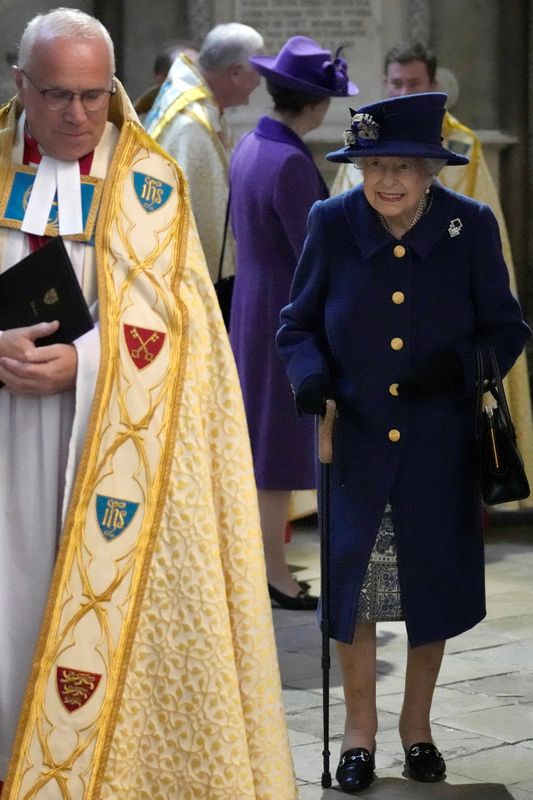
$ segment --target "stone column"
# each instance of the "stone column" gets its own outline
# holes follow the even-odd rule
[[[430,41],[430,36],[431,24],[429,0],[409,0],[407,13],[408,17],[409,39],[410,42],[418,42],[428,48]]]
[[[530,2],[528,10],[528,24],[527,57],[528,61],[526,68],[527,86],[529,90],[526,94],[527,98],[526,115],[527,121],[526,164],[533,164],[533,59],[532,55],[533,51],[533,6]],[[524,284],[527,298],[526,309],[529,319],[533,319],[533,227],[530,214],[528,217],[527,261],[527,271],[524,277]],[[533,202],[533,169],[529,168],[528,173],[528,180],[524,200],[525,208],[530,209]]]
[[[16,63],[18,42],[28,21],[38,14],[59,6],[60,2],[42,2],[42,0],[26,0],[22,2],[18,0],[0,0],[0,16],[1,22],[0,39],[1,45],[0,50],[1,54],[0,63],[0,104],[6,101],[14,94],[15,86],[11,76],[11,65]],[[93,13],[93,2],[89,0],[76,0],[76,7],[88,13]]]
[[[212,10],[213,3],[208,0],[187,0],[189,32],[189,37],[199,44],[201,43],[210,29],[214,26]]]

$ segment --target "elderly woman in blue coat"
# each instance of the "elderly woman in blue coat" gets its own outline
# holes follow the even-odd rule
[[[232,225],[237,247],[237,260],[231,319],[230,336],[241,384],[250,435],[258,496],[270,596],[281,607],[297,610],[315,609],[318,599],[309,594],[309,585],[294,581],[286,561],[284,540],[291,490],[315,488],[313,419],[296,419],[292,394],[285,370],[276,352],[275,339],[281,308],[288,302],[291,284],[306,235],[307,216],[314,202],[328,197],[328,191],[303,138],[322,123],[332,98],[355,94],[358,88],[349,81],[346,62],[306,36],[294,36],[287,41],[276,56],[256,56],[249,60],[265,78],[274,109],[260,119],[255,130],[241,139],[233,155],[230,172]]]
[[[502,374],[509,370],[531,333],[510,290],[496,220],[488,207],[443,188],[434,178],[443,164],[464,164],[467,159],[440,146],[445,94],[426,93],[385,100],[353,112],[343,148],[326,156],[333,161],[353,161],[363,172],[364,184],[340,196],[314,204],[309,218],[308,234],[277,340],[301,413],[322,414],[326,397],[337,403],[330,477],[330,635],[337,640],[346,704],[346,725],[336,780],[347,793],[365,788],[373,779],[376,731],[376,621],[404,619],[408,638],[404,701],[398,726],[410,778],[435,782],[445,776],[445,762],[431,738],[430,709],[446,640],[474,626],[485,616],[484,559],[474,426],[476,344],[493,346]]]

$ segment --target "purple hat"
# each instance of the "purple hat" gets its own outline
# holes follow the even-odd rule
[[[436,92],[407,95],[383,100],[377,103],[361,107],[357,112],[350,108],[351,126],[345,133],[345,147],[327,154],[326,159],[335,162],[348,162],[357,157],[394,156],[443,159],[450,165],[463,165],[469,163],[469,159],[442,146],[442,125],[447,94]]]
[[[358,87],[349,81],[346,61],[339,57],[340,47],[334,60],[330,51],[324,50],[312,39],[302,36],[294,36],[288,40],[276,56],[256,56],[249,59],[253,66],[272,83],[286,88],[316,96],[345,96],[358,94]]]

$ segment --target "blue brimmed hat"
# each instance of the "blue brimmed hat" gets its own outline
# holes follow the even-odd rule
[[[254,56],[249,59],[255,69],[276,85],[311,95],[328,97],[335,96],[343,97],[358,94],[358,88],[348,78],[346,61],[339,56],[340,48],[333,59],[330,51],[323,50],[317,42],[305,36],[294,36],[285,43],[277,56]]]
[[[362,107],[356,111],[350,108],[351,118],[351,125],[344,135],[345,147],[327,154],[326,159],[335,162],[349,162],[358,157],[393,156],[444,159],[450,165],[463,165],[469,163],[469,159],[442,146],[442,123],[445,111],[446,94],[438,92],[407,95],[388,99]]]

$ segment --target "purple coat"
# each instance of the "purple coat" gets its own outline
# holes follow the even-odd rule
[[[308,417],[297,419],[293,396],[285,369],[275,349],[275,339],[281,308],[288,302],[293,275],[305,240],[308,214],[313,202],[328,197],[328,192],[308,149],[297,135],[283,124],[268,117],[261,117],[255,130],[240,141],[231,161],[231,220],[237,246],[237,263],[231,317],[230,336],[242,388],[253,454],[256,483],[259,489],[268,490],[310,489],[315,486],[313,419]]]
[[[402,604],[409,640],[413,646],[446,639],[474,626],[485,615],[483,543],[474,428],[474,404],[476,376],[474,339],[493,344],[502,373],[507,373],[531,333],[511,292],[496,220],[488,207],[435,185],[429,212],[398,242],[383,229],[360,188],[315,205],[309,217],[309,233],[295,277],[289,305],[283,310],[278,344],[295,390],[312,373],[329,377],[337,404],[330,482],[330,631],[334,639],[352,642],[360,590],[385,505],[390,499],[396,538]],[[447,392],[421,401],[395,395],[390,389],[433,353],[452,347],[457,350],[465,371],[465,392]]]

